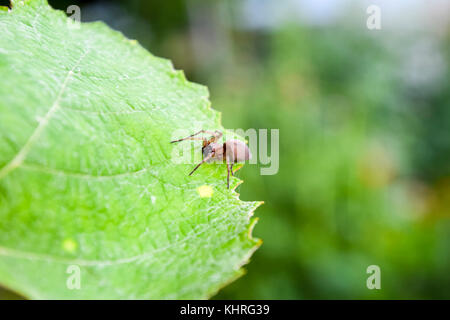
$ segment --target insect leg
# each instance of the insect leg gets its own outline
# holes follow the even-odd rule
[[[209,143],[214,142],[222,136],[222,134],[221,132],[216,130],[217,131],[213,132],[208,130],[201,130],[187,137],[172,141],[169,143],[181,142],[179,141],[190,140],[202,140],[206,143]],[[200,137],[194,137],[196,136],[203,133],[206,133],[212,135],[212,136],[208,141],[207,139],[203,137],[199,138]]]
[[[179,141],[190,140],[201,140],[206,141],[206,139],[202,137],[193,137],[195,136],[203,132],[200,132],[202,131],[198,132],[194,134],[187,137],[172,141],[169,143],[181,142]]]
[[[227,162],[227,187],[229,190],[229,186],[230,172],[230,166]]]

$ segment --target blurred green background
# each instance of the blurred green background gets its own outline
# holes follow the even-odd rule
[[[280,129],[280,169],[277,175],[261,176],[259,165],[247,165],[237,174],[246,182],[238,188],[242,200],[264,200],[265,204],[254,212],[260,219],[252,234],[265,241],[246,267],[247,274],[221,291],[215,298],[230,299],[363,299],[450,298],[450,58],[449,1],[432,1],[262,0],[205,1],[186,0],[158,1],[50,1],[51,6],[65,10],[71,3],[81,6],[81,21],[101,20],[139,42],[154,54],[172,60],[176,68],[184,70],[188,79],[209,86],[213,108],[222,112],[223,124],[226,128]],[[367,8],[372,3],[381,7],[381,31],[366,28]],[[378,265],[381,269],[381,290],[369,290],[366,286],[368,265]]]

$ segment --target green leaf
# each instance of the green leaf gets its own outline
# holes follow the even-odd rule
[[[226,189],[226,168],[224,164],[206,164],[191,177],[187,175],[194,165],[177,165],[170,160],[174,145],[169,143],[175,130],[186,128],[190,131],[198,128],[222,130],[218,113],[210,108],[207,88],[188,82],[182,72],[174,70],[170,62],[152,55],[136,43],[99,22],[81,24],[78,29],[63,12],[54,10],[43,0],[15,1],[12,11],[0,11],[0,189],[0,284],[29,298],[120,298],[155,299],[206,298],[242,274],[242,266],[261,242],[251,237],[251,230],[256,220],[249,217],[260,202],[242,202],[235,191]],[[76,289],[76,284],[77,266],[80,272],[80,289]],[[236,187],[241,181],[232,177],[232,186]],[[201,153],[199,143],[194,143],[195,152]],[[212,194],[199,192],[212,189]]]

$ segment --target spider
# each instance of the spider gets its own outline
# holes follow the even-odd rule
[[[203,163],[215,161],[225,161],[227,165],[227,188],[229,189],[230,172],[234,177],[234,173],[232,169],[234,163],[241,162],[251,159],[251,155],[250,151],[245,143],[239,140],[228,140],[223,143],[216,142],[223,136],[222,132],[217,130],[213,132],[208,130],[200,130],[200,131],[182,139],[171,141],[171,143],[174,143],[186,140],[202,140],[203,144],[202,151],[203,159],[189,174],[190,177]],[[209,139],[202,137],[195,137],[198,135],[204,133],[212,135]]]

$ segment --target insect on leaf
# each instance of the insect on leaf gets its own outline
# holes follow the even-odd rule
[[[260,202],[246,202],[239,200],[235,192],[225,188],[226,164],[206,164],[191,177],[187,175],[192,165],[172,163],[171,156],[173,145],[169,143],[175,130],[186,128],[191,129],[194,123],[209,129],[222,130],[218,113],[211,109],[206,88],[187,81],[183,73],[174,69],[169,61],[153,56],[138,44],[100,22],[73,24],[63,12],[54,10],[44,0],[14,1],[11,10],[0,10],[0,227],[0,284],[28,298],[40,299],[67,298],[172,299],[209,297],[223,286],[243,273],[241,267],[259,245],[259,240],[251,238],[251,230],[255,220],[249,217]],[[233,177],[232,187],[241,182]]]

